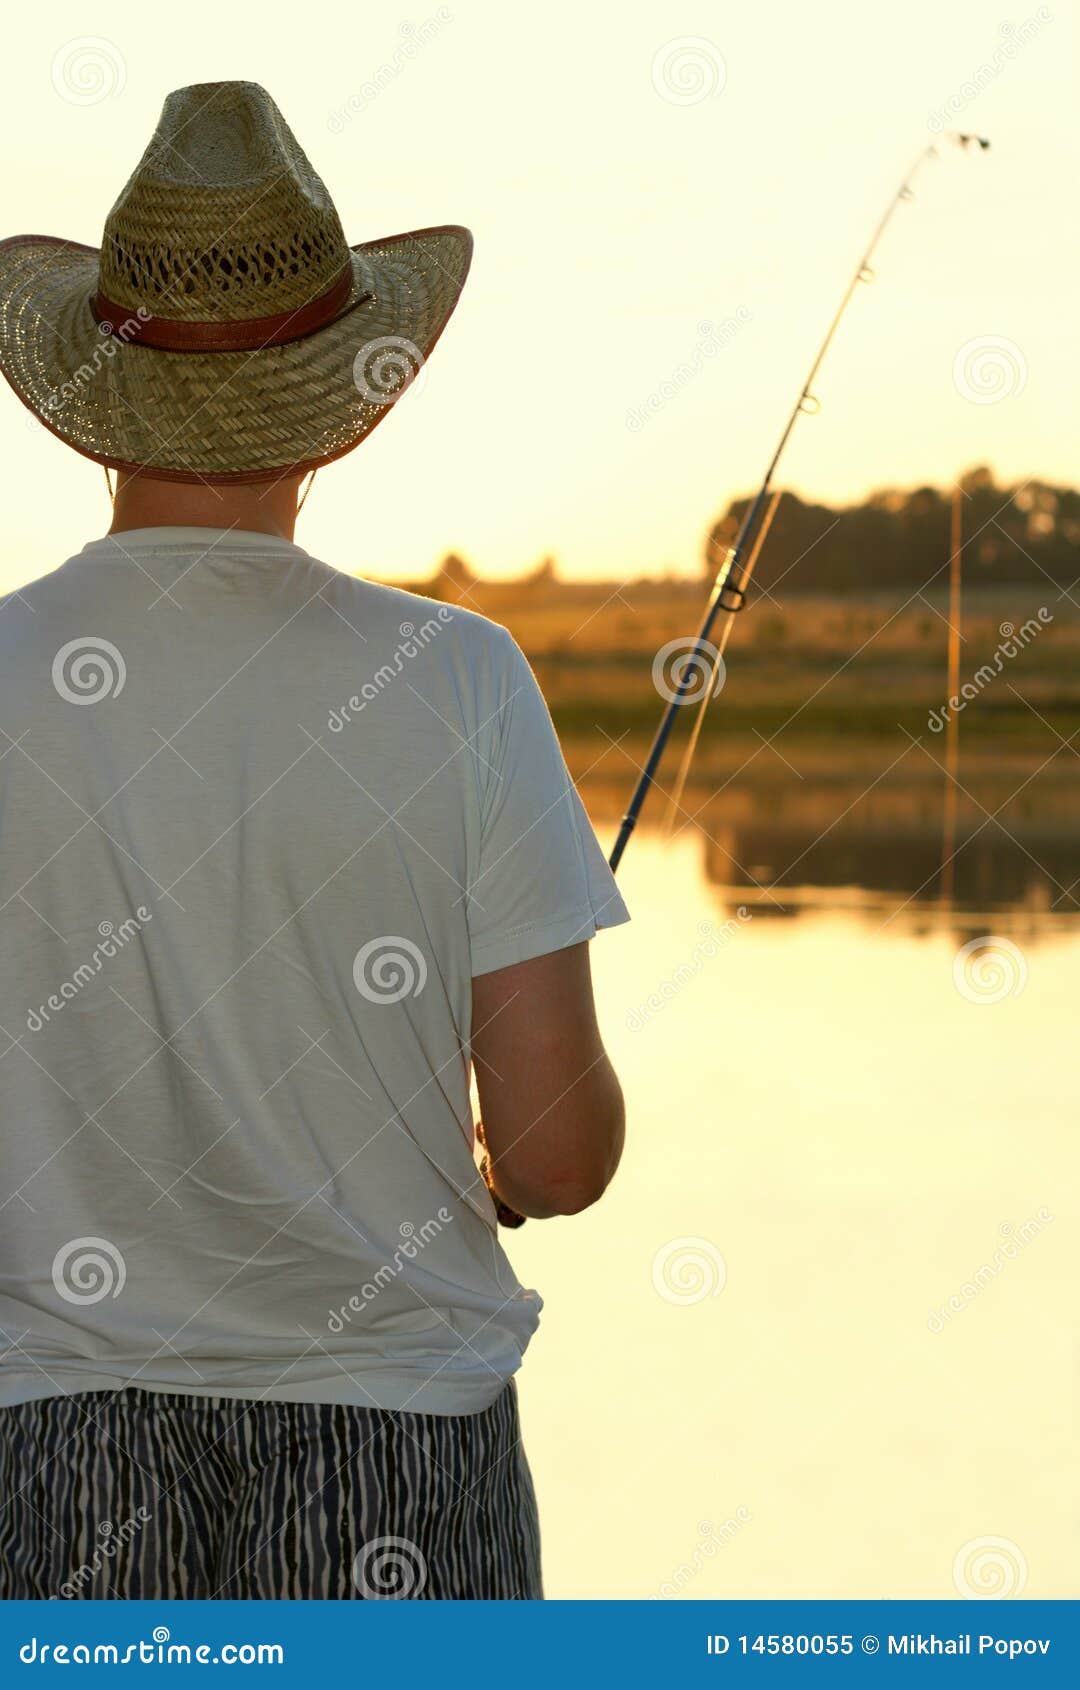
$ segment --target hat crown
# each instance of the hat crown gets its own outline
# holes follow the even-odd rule
[[[128,309],[178,321],[233,322],[295,310],[329,290],[349,262],[349,250],[338,215],[324,186],[269,93],[254,83],[228,82],[188,86],[167,96],[156,130],[140,161],[106,219],[100,265],[100,289],[107,298]]]

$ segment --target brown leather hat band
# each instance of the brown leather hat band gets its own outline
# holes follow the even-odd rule
[[[252,350],[299,340],[327,324],[347,302],[353,281],[353,267],[348,263],[329,290],[302,306],[260,318],[226,321],[181,321],[155,316],[141,308],[126,307],[108,299],[100,290],[90,298],[91,311],[104,331],[126,342],[164,350],[202,352]]]

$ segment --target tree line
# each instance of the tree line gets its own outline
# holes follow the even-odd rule
[[[944,584],[951,547],[952,491],[925,486],[910,490],[880,490],[858,504],[837,507],[805,501],[792,492],[784,491],[754,575],[769,591],[783,582],[784,591],[838,592],[879,587],[919,587],[934,578]],[[989,469],[979,467],[960,479],[964,575],[970,585],[1016,584],[1041,580],[1070,589],[1080,575],[1080,491],[1031,480],[1009,489],[996,485]],[[705,549],[705,570],[711,578],[751,502],[749,498],[734,499],[709,531]]]

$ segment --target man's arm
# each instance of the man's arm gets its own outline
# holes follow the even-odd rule
[[[615,1172],[624,1142],[624,1107],[620,1085],[605,1052],[596,1020],[587,943],[474,977],[472,1049],[492,1182],[498,1197],[521,1214],[538,1218],[576,1213],[598,1200]]]

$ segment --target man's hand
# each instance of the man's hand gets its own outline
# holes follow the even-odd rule
[[[479,1170],[494,1204],[498,1224],[510,1229],[516,1229],[525,1224],[526,1217],[511,1208],[502,1199],[494,1187],[490,1156],[488,1150],[482,1121],[476,1120],[476,1137],[482,1151]]]

